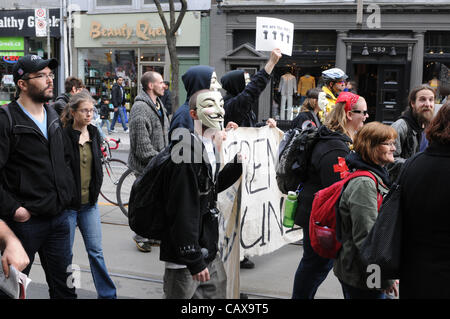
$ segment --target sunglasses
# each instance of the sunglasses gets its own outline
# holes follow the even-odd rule
[[[356,113],[363,114],[364,116],[368,115],[368,111],[366,110],[362,111],[364,110],[351,110],[351,112]]]

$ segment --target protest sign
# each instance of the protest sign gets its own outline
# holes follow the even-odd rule
[[[228,132],[227,137],[222,146],[222,162],[226,163],[234,158],[239,151],[243,158],[243,169],[242,178],[231,187],[218,195],[218,207],[222,213],[219,225],[219,250],[223,259],[228,280],[227,298],[239,298],[239,262],[245,256],[251,256],[268,254],[287,244],[300,240],[302,236],[302,231],[299,227],[287,228],[282,225],[285,195],[280,192],[277,185],[275,171],[276,158],[279,144],[284,134],[280,129],[265,127],[259,128],[241,128]]]
[[[294,29],[294,24],[284,20],[274,18],[258,17],[256,19],[256,50],[265,51],[271,51],[275,48],[279,48],[282,53],[291,56],[292,54],[293,43]]]

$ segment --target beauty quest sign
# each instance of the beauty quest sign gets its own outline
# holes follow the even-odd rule
[[[27,37],[36,37],[36,25],[35,10],[7,10],[5,11],[0,11],[0,36],[10,36],[15,35]],[[52,37],[60,37],[60,9],[50,9],[50,31]]]

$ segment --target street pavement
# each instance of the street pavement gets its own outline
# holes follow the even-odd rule
[[[127,219],[122,213],[119,208],[108,203],[99,196],[99,206],[102,224],[103,248],[105,260],[110,275],[116,286],[118,299],[161,299],[163,294],[163,285],[164,263],[159,260],[159,247],[153,247],[152,252],[148,253],[139,252],[132,238],[133,234],[129,227]],[[302,254],[302,246],[297,244],[289,244],[270,254],[251,257],[256,266],[254,269],[242,269],[240,274],[241,292],[247,293],[250,299],[270,298],[289,299],[291,295],[294,275]],[[98,298],[96,292],[90,271],[88,258],[81,235],[77,228],[73,251],[73,264],[78,266],[80,270],[78,294],[78,299],[93,299]],[[27,291],[27,299],[48,299],[49,297],[44,273],[37,254],[30,273],[31,282]],[[319,288],[316,295],[317,299],[343,299],[340,284],[331,271],[324,283]],[[118,151],[113,151],[113,157],[118,157],[126,161],[129,148],[129,138],[120,125],[116,125],[118,133],[114,133],[108,137],[120,138],[121,142]]]

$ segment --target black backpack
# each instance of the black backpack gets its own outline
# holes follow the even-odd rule
[[[149,239],[161,240],[162,234],[164,230],[164,210],[165,210],[163,198],[163,180],[165,168],[171,160],[171,145],[165,147],[162,151],[149,162],[141,175],[137,178],[133,184],[130,194],[128,210],[129,226],[136,234]]]
[[[277,162],[276,165],[276,178],[278,186],[281,192],[287,195],[289,191],[296,191],[302,183],[306,182],[308,178],[308,172],[311,160],[312,151],[319,138],[318,128],[314,126],[306,126],[303,130],[299,128],[294,128],[287,131],[279,145]]]

